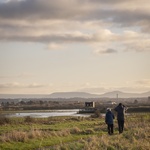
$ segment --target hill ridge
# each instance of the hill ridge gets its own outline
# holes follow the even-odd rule
[[[115,91],[107,92],[103,94],[94,94],[86,92],[75,92],[71,91],[73,92],[56,92],[49,94],[0,94],[0,98],[81,98],[79,97],[84,98],[117,98],[117,96],[120,98],[128,98],[145,97],[149,97],[150,95],[150,91],[145,92],[141,93],[131,93],[119,91]]]

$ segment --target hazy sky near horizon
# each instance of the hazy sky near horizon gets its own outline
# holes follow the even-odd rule
[[[56,92],[80,91],[94,93],[102,93],[115,90],[120,90],[126,92],[143,92],[150,91],[150,0],[0,0],[0,93],[7,94],[48,94]]]

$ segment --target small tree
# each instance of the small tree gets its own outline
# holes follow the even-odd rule
[[[134,104],[138,104],[138,101],[136,100],[134,100]]]

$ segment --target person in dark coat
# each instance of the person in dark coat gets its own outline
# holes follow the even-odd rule
[[[105,117],[105,121],[107,125],[108,129],[107,127],[108,131],[109,136],[110,135],[114,133],[114,125],[113,124],[114,114],[112,113],[110,108],[107,108],[107,111]]]
[[[114,109],[117,113],[118,127],[119,133],[122,133],[124,129],[124,123],[125,119],[124,118],[125,112],[127,109],[122,103],[118,103],[120,104]]]

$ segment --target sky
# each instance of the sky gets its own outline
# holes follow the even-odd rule
[[[86,92],[99,94],[116,90],[124,92],[140,93],[150,91],[150,6],[150,0],[54,0],[0,0],[0,94],[50,94],[54,92]]]

